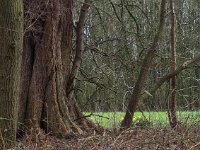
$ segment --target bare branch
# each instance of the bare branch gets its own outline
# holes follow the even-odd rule
[[[195,63],[200,60],[200,53],[193,59],[185,62],[180,66],[176,69],[177,70],[172,71],[161,78],[157,81],[154,87],[151,91],[150,93],[152,94],[156,92],[163,84],[164,83],[170,79],[171,78],[177,75],[182,72],[182,71],[186,69],[191,65]],[[150,95],[146,94],[144,96],[143,94],[143,99],[145,99]]]
[[[92,0],[85,0],[85,1],[81,8],[81,12],[79,18],[76,29],[76,52],[75,57],[72,68],[67,85],[68,89],[67,94],[69,94],[72,90],[75,83],[74,84],[75,80],[75,79],[80,68],[81,62],[82,57],[84,49],[83,46],[83,40],[84,30],[84,26],[86,18],[87,13],[91,3],[92,3]]]

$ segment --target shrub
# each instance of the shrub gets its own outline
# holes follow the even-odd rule
[[[149,127],[151,124],[150,120],[149,120],[143,116],[137,116],[133,118],[132,125],[133,126],[145,128],[145,127]]]

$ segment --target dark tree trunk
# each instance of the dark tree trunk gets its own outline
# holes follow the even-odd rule
[[[176,70],[176,17],[174,7],[174,0],[170,0],[169,5],[170,3],[170,7],[171,29],[171,47],[172,59],[172,63],[171,70],[174,71]],[[170,125],[172,128],[176,127],[177,123],[176,110],[176,76],[173,76],[170,80],[170,85],[171,89],[170,96],[171,96],[169,100],[169,109],[168,113]]]
[[[23,47],[23,8],[23,1],[21,0],[9,1],[5,0],[1,0],[0,3],[0,61],[0,149],[10,149],[14,147],[16,140],[17,121],[19,100],[19,95],[21,64],[21,59],[22,59],[21,55]]]
[[[153,43],[148,51],[147,55],[146,55],[142,65],[140,73],[137,81],[134,88],[131,99],[129,100],[127,109],[126,114],[122,122],[121,127],[123,128],[127,128],[131,127],[132,120],[134,113],[136,110],[138,103],[140,100],[142,95],[142,91],[144,87],[144,84],[147,78],[148,72],[154,58],[158,44],[163,32],[164,28],[165,13],[166,9],[165,10],[166,4],[166,0],[162,0],[161,3],[160,23],[159,28],[157,34],[154,39]]]
[[[31,12],[30,16],[36,16],[25,23],[27,27],[33,28],[28,30],[25,37],[25,47],[23,55],[23,69],[22,76],[23,80],[21,88],[21,106],[19,115],[21,123],[25,123],[25,127],[36,129],[43,129],[47,132],[50,132],[57,135],[66,135],[69,131],[73,131],[81,133],[84,128],[89,126],[85,124],[78,124],[71,119],[69,112],[69,105],[70,107],[70,113],[75,114],[75,118],[79,118],[82,114],[78,107],[77,103],[73,99],[69,99],[67,92],[69,88],[67,84],[69,82],[71,71],[70,66],[71,60],[70,60],[72,48],[72,32],[73,28],[72,19],[72,10],[73,0],[64,1],[50,0],[48,4],[40,0],[35,1],[32,3],[27,0],[26,7]],[[37,4],[40,6],[38,10]],[[32,14],[32,12],[36,12],[36,14]],[[33,22],[32,23],[28,25],[29,22]],[[20,127],[19,129],[24,129]]]

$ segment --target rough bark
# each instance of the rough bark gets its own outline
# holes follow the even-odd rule
[[[33,65],[34,59],[34,48],[35,44],[33,38],[33,37],[30,32],[28,33],[26,33],[24,37],[24,46],[22,56],[21,74],[20,92],[20,102],[18,114],[19,118],[18,119],[18,129],[22,129],[24,128],[23,124],[25,120],[26,110],[27,105],[27,101],[29,90],[30,82],[32,74]],[[30,38],[27,38],[28,37]]]
[[[23,68],[22,78],[23,78],[21,93],[21,101],[23,108],[21,108],[20,121],[23,125],[25,121],[25,127],[36,129],[43,129],[47,132],[58,135],[65,135],[69,132],[73,131],[81,133],[83,128],[89,127],[84,124],[78,124],[71,119],[71,114],[75,114],[75,118],[78,118],[82,114],[78,107],[78,105],[74,99],[70,100],[69,101],[67,92],[69,88],[67,84],[70,78],[71,72],[70,66],[71,60],[70,60],[72,48],[72,32],[73,28],[72,19],[72,12],[73,0],[63,1],[50,0],[46,3],[39,0],[35,1],[33,5],[27,0],[28,9],[32,9],[33,12],[37,12],[32,19],[35,25],[28,25],[28,27],[32,26],[33,28],[37,28],[37,30],[31,30],[26,33],[26,42],[24,52],[24,64],[28,62],[28,65],[22,66]],[[34,9],[39,9],[31,6],[36,4],[40,4],[40,9],[36,11]],[[73,102],[73,106],[69,104]]]
[[[19,92],[20,77],[21,67],[21,57],[23,46],[23,4],[22,0],[10,1],[5,0],[1,0],[0,3],[1,8],[0,11],[0,50],[0,149],[6,149],[10,148],[14,146],[16,140],[17,118],[18,114]]]
[[[166,8],[165,10],[166,4],[166,0],[162,0],[161,2],[160,15],[160,23],[158,31],[154,39],[153,43],[148,50],[148,51],[143,62],[138,79],[136,82],[131,98],[128,103],[126,114],[122,122],[121,126],[122,128],[126,128],[131,127],[132,120],[135,110],[136,112],[137,105],[141,98],[141,94],[144,87],[144,84],[146,80],[149,70],[152,61],[155,56],[157,46],[158,46],[160,40],[164,29],[165,17],[166,12],[165,14]]]
[[[67,83],[68,81],[71,68],[69,64],[71,64],[71,60],[72,44],[73,28],[72,13],[71,9],[73,6],[73,2],[72,0],[70,1],[62,1],[62,13],[63,15],[61,17],[61,24],[63,24],[63,26],[61,26],[62,38],[61,46],[62,60],[63,69],[64,79],[64,86],[67,87]]]

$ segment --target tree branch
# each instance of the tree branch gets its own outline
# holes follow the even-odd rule
[[[86,18],[86,16],[88,12],[88,10],[92,2],[92,0],[85,0],[84,4],[82,5],[80,14],[79,19],[77,23],[76,32],[76,52],[75,57],[71,71],[68,81],[67,86],[67,94],[70,94],[73,88],[75,83],[75,79],[80,68],[81,62],[82,57],[84,49],[83,46],[84,26]]]
[[[171,78],[177,75],[182,72],[182,71],[186,69],[191,65],[195,63],[199,60],[200,60],[200,53],[193,59],[185,62],[180,66],[176,69],[177,70],[172,71],[161,78],[157,81],[154,87],[150,92],[152,94],[156,92],[163,84],[164,83],[167,81]],[[150,95],[146,93],[145,94],[144,96],[143,94],[143,99],[145,99]]]

